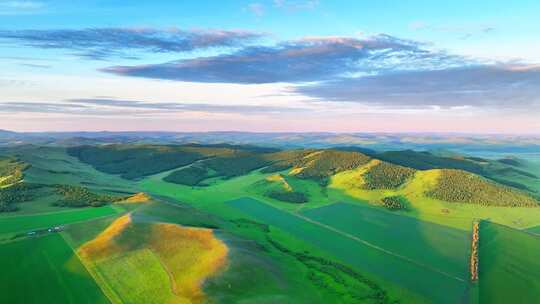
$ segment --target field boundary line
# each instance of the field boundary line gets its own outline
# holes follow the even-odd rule
[[[119,296],[118,296],[114,290],[106,281],[99,272],[96,265],[90,265],[95,263],[93,263],[84,259],[78,254],[73,245],[66,237],[62,232],[60,235],[68,245],[71,249],[73,253],[85,268],[89,274],[111,304],[121,304],[123,303]]]
[[[449,278],[454,279],[461,282],[467,282],[461,278],[435,268],[425,264],[418,262],[407,257],[393,252],[371,243],[367,241],[348,233],[344,232],[340,230],[330,226],[301,215],[286,211],[284,211],[290,214],[306,221],[324,228],[339,234],[355,241],[363,244],[371,248],[378,250],[387,254],[406,261],[415,265],[443,275]]]

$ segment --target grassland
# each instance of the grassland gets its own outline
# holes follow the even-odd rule
[[[537,277],[540,272],[540,261],[537,255],[540,250],[540,237],[531,234],[488,222],[481,222],[480,227],[479,252],[479,295],[480,303],[496,304],[501,303],[530,303],[536,299],[540,299],[540,282]]]
[[[424,296],[437,303],[454,303],[460,300],[464,295],[466,284],[461,278],[448,275],[434,269],[414,263],[398,254],[393,254],[388,251],[370,245],[358,238],[306,219],[307,218],[285,212],[254,200],[246,198],[232,201],[228,203],[249,215],[263,222],[279,228],[328,252],[344,262],[351,265],[363,273],[366,273],[383,281],[389,282],[406,288]],[[445,286],[445,291],[439,290],[439,286]]]
[[[20,303],[30,304],[53,303],[62,304],[66,303],[75,304],[83,303],[94,304],[104,304],[109,302],[70,248],[59,234],[52,234],[41,237],[32,238],[0,245],[0,266],[2,270],[0,281],[2,288],[0,295],[0,302],[13,304]]]
[[[112,216],[122,211],[117,208],[112,206],[103,206],[105,207],[69,210],[42,214],[22,215],[18,215],[0,216],[0,234],[5,234],[21,232],[27,232],[33,230],[78,222],[100,217]]]
[[[204,280],[223,267],[227,253],[227,247],[221,241],[214,237],[212,230],[195,228],[187,228],[172,224],[165,224],[133,223],[129,215],[124,215],[116,220],[94,239],[84,244],[78,249],[78,253],[85,262],[113,302],[132,303],[201,303],[205,298],[201,285]],[[138,270],[126,276],[126,271],[133,268]],[[140,289],[139,284],[145,286]]]
[[[123,194],[136,192],[130,182],[117,176],[111,175],[97,170],[90,165],[83,163],[76,158],[67,154],[66,149],[59,147],[47,147],[24,146],[13,149],[12,153],[16,153],[22,161],[32,165],[24,171],[24,178],[26,182],[31,183],[51,185],[59,185],[57,184],[83,186],[101,191],[122,191]]]
[[[370,168],[370,164],[353,170],[342,172],[333,176],[328,188],[337,190],[350,197],[379,206],[384,197],[399,195],[407,199],[408,203],[407,211],[396,211],[400,214],[439,224],[470,231],[471,224],[474,219],[488,219],[503,224],[522,229],[540,224],[540,208],[500,207],[489,207],[478,204],[469,204],[450,202],[427,196],[426,192],[437,187],[441,173],[440,169],[417,171],[412,179],[397,189],[386,189],[368,190],[362,189],[362,175]]]
[[[305,211],[301,213],[310,219],[337,229],[366,241],[372,244],[406,257],[419,263],[425,264],[456,277],[467,278],[467,262],[470,239],[470,234],[464,231],[417,220],[413,218],[399,215],[368,206],[338,203],[332,205]]]

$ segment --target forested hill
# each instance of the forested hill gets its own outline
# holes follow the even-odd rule
[[[298,179],[312,180],[325,189],[332,177],[342,172],[362,170],[361,177],[363,184],[356,187],[369,191],[398,188],[413,180],[417,171],[436,170],[432,175],[438,178],[433,189],[424,189],[426,195],[445,201],[498,206],[537,206],[536,193],[524,184],[508,179],[508,175],[517,175],[529,180],[537,180],[535,175],[509,164],[475,157],[459,156],[439,156],[428,152],[400,151],[374,153],[369,156],[357,151],[325,149],[305,149],[279,150],[237,145],[105,145],[68,147],[69,154],[103,172],[119,175],[127,179],[140,179],[150,175],[166,171],[171,171],[164,179],[168,182],[193,186],[205,186],[207,181],[217,178],[226,179],[244,175],[256,170],[269,174],[284,171]],[[468,187],[473,182],[475,187]],[[451,191],[454,195],[448,195]]]

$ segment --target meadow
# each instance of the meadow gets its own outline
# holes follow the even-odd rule
[[[45,236],[27,239],[0,245],[0,266],[2,270],[1,281],[0,303],[41,303],[74,304],[84,303],[93,304],[105,304],[109,302],[93,279],[86,270],[72,250],[59,234],[50,234]]]
[[[481,304],[531,303],[531,299],[540,299],[540,282],[538,278],[540,271],[540,261],[537,256],[540,251],[540,236],[485,221],[481,221],[479,235],[479,299]]]
[[[301,214],[308,218],[337,229],[366,241],[372,244],[401,255],[419,263],[424,264],[456,277],[467,279],[468,271],[467,267],[470,241],[470,234],[464,231],[427,222],[423,222],[416,219],[395,214],[376,208],[354,204],[339,203],[328,206],[305,211]]]
[[[107,206],[96,208],[72,209],[66,209],[62,211],[27,215],[4,215],[0,216],[0,234],[4,234],[20,232],[27,232],[33,230],[41,229],[78,222],[85,221],[95,218],[111,216],[123,211],[122,210],[112,205],[107,205]]]
[[[368,244],[362,240],[337,230],[289,213],[280,210],[268,205],[249,198],[243,198],[227,202],[232,206],[252,217],[283,230],[298,238],[310,243],[334,256],[344,262],[356,268],[363,273],[369,274],[373,277],[403,287],[419,294],[423,295],[431,301],[438,303],[455,303],[463,298],[467,284],[464,280],[441,272],[435,269],[423,266],[390,251]],[[444,290],[437,287],[445,286]]]

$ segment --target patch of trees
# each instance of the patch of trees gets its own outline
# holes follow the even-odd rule
[[[524,176],[529,178],[536,179],[539,177],[531,173],[521,170],[510,167],[505,167],[507,168],[504,168],[493,170],[493,174],[494,173],[502,175],[514,174]]]
[[[483,166],[473,161],[462,158],[458,158],[438,156],[427,152],[419,152],[411,150],[405,150],[403,151],[390,151],[381,153],[376,156],[376,158],[395,164],[420,170],[449,168],[450,169],[458,169],[467,171],[478,174],[484,174]]]
[[[224,148],[197,146],[173,146],[151,145],[106,145],[102,146],[83,146],[68,148],[68,153],[82,161],[91,165],[100,171],[112,174],[118,174],[127,179],[136,179],[168,170],[187,165],[199,160],[223,154],[228,154],[233,152],[228,148]]]
[[[402,210],[406,209],[405,198],[401,196],[388,196],[390,197],[385,197],[381,200],[382,204],[382,206],[390,210]]]
[[[257,154],[249,152],[240,152],[230,155],[210,159],[204,162],[204,164],[216,172],[216,176],[221,176],[228,178],[244,175],[254,170],[267,166],[270,162],[270,160],[266,159],[264,154]]]
[[[369,190],[378,189],[394,189],[404,184],[407,180],[413,176],[416,170],[409,168],[384,162],[380,162],[380,163],[374,166],[367,172],[363,175],[365,180],[364,188]]]
[[[43,186],[37,184],[21,183],[17,183],[10,186],[4,188],[0,188],[0,212],[6,212],[19,210],[15,204],[32,200],[38,196],[37,190]]]
[[[267,173],[273,173],[300,166],[305,163],[305,157],[317,151],[312,149],[308,149],[306,150],[288,150],[282,151],[275,153],[269,154],[267,157],[272,163],[265,168],[260,172]]]
[[[193,165],[188,167],[177,170],[173,172],[164,178],[165,181],[173,183],[186,185],[191,186],[196,186],[200,184],[204,180],[211,177],[208,173],[207,169],[201,166]]]
[[[539,207],[540,205],[538,201],[527,194],[520,191],[488,180],[479,176],[459,170],[446,169],[441,171],[437,184],[434,188],[426,192],[427,196],[450,202],[454,202],[474,204],[489,206],[522,207]]]
[[[271,190],[266,193],[266,196],[278,200],[293,203],[304,203],[308,202],[308,197],[305,193],[292,191],[285,191]]]
[[[288,152],[289,154],[281,160],[275,162],[263,170],[264,173],[270,173],[292,168],[301,168],[300,172],[296,174],[297,177],[316,181],[322,185],[326,185],[328,181],[329,177],[340,172],[353,169],[365,164],[370,161],[370,157],[358,152],[333,150],[324,150],[320,151],[314,150],[297,150]],[[285,156],[285,152],[281,152],[281,156]]]
[[[108,195],[97,194],[90,191],[86,188],[78,186],[66,185],[57,185],[56,187],[57,193],[63,197],[55,203],[56,206],[69,207],[86,207],[88,206],[97,207],[123,199],[123,197],[114,196]]]
[[[335,293],[336,297],[340,297],[345,303],[374,303],[383,304],[396,303],[388,295],[378,284],[364,276],[349,266],[321,257],[311,255],[306,252],[295,252],[274,240],[267,234],[267,241],[272,247],[281,252],[294,258],[306,266],[309,270],[307,274],[308,279],[315,285],[328,291]],[[337,285],[340,290],[345,290],[345,292],[336,290]]]
[[[29,166],[28,164],[20,161],[15,158],[9,157],[4,158],[0,158],[0,186],[4,186],[13,184],[18,182],[23,179],[23,171],[27,169]]]
[[[497,160],[497,161],[504,164],[513,166],[518,167],[522,166],[522,164],[519,160],[511,158],[504,158]]]

